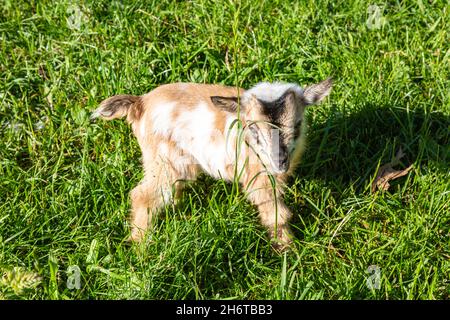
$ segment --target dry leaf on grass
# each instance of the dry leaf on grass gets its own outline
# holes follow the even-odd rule
[[[393,167],[399,164],[401,159],[404,155],[402,149],[400,148],[395,157],[391,162],[380,167],[376,177],[372,184],[372,192],[375,192],[377,188],[384,191],[390,187],[389,181],[393,180],[406,175],[412,168],[412,164],[406,168],[402,170],[394,170]]]

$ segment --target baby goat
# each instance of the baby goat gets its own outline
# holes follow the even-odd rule
[[[260,83],[248,90],[218,85],[179,83],[162,85],[144,96],[118,95],[104,100],[93,114],[93,118],[100,117],[108,120],[126,116],[142,150],[145,175],[143,181],[131,191],[132,210],[131,219],[131,240],[140,241],[159,209],[166,203],[180,196],[183,181],[195,179],[201,172],[230,181],[237,179],[243,186],[248,198],[258,209],[261,222],[267,228],[276,248],[284,248],[293,240],[288,223],[292,215],[283,201],[283,187],[288,176],[294,171],[302,153],[306,127],[304,120],[305,107],[319,102],[330,93],[332,85],[331,78],[319,83],[302,88],[295,84],[277,83]]]

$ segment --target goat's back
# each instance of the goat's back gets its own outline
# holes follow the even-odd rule
[[[217,177],[226,175],[227,165],[234,161],[233,151],[235,138],[233,134],[227,136],[228,130],[236,118],[236,114],[226,112],[214,106],[211,100],[211,96],[235,97],[242,94],[245,90],[219,85],[184,83],[175,83],[160,86],[142,97],[144,112],[139,122],[133,123],[133,130],[144,150],[148,144],[162,144],[169,143],[192,156],[204,170],[213,176]]]

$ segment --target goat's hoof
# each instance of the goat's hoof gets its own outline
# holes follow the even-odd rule
[[[132,243],[140,243],[142,240],[144,236],[144,232],[141,230],[132,230],[130,237],[127,240],[127,242]]]
[[[287,251],[291,248],[292,241],[291,239],[287,240],[278,239],[272,238],[271,241],[271,245],[273,249],[277,252],[281,253]]]
[[[273,230],[270,234],[272,248],[276,251],[281,253],[282,252],[286,251],[290,248],[293,241],[293,235],[289,227],[281,227],[279,226],[275,237],[275,230]]]
[[[288,251],[290,248],[290,244],[277,242],[272,242],[271,247],[272,245],[273,250],[279,253],[282,253]]]

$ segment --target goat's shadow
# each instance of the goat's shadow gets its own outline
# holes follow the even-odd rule
[[[434,170],[438,170],[448,172],[450,159],[450,116],[438,111],[427,112],[422,109],[408,110],[403,107],[394,107],[383,105],[366,104],[361,106],[357,112],[352,111],[348,116],[340,112],[327,112],[328,116],[326,120],[319,122],[313,119],[314,110],[309,116],[308,146],[301,163],[292,180],[318,180],[333,192],[338,202],[342,200],[339,195],[347,188],[351,186],[357,195],[368,191],[368,186],[379,166],[390,162],[401,147],[405,155],[401,160],[400,169],[412,163],[417,167],[432,166]],[[315,210],[311,205],[303,204],[301,209],[303,218],[306,214],[306,220]],[[393,187],[404,180],[400,179],[391,183]],[[299,222],[294,217],[293,224]]]

